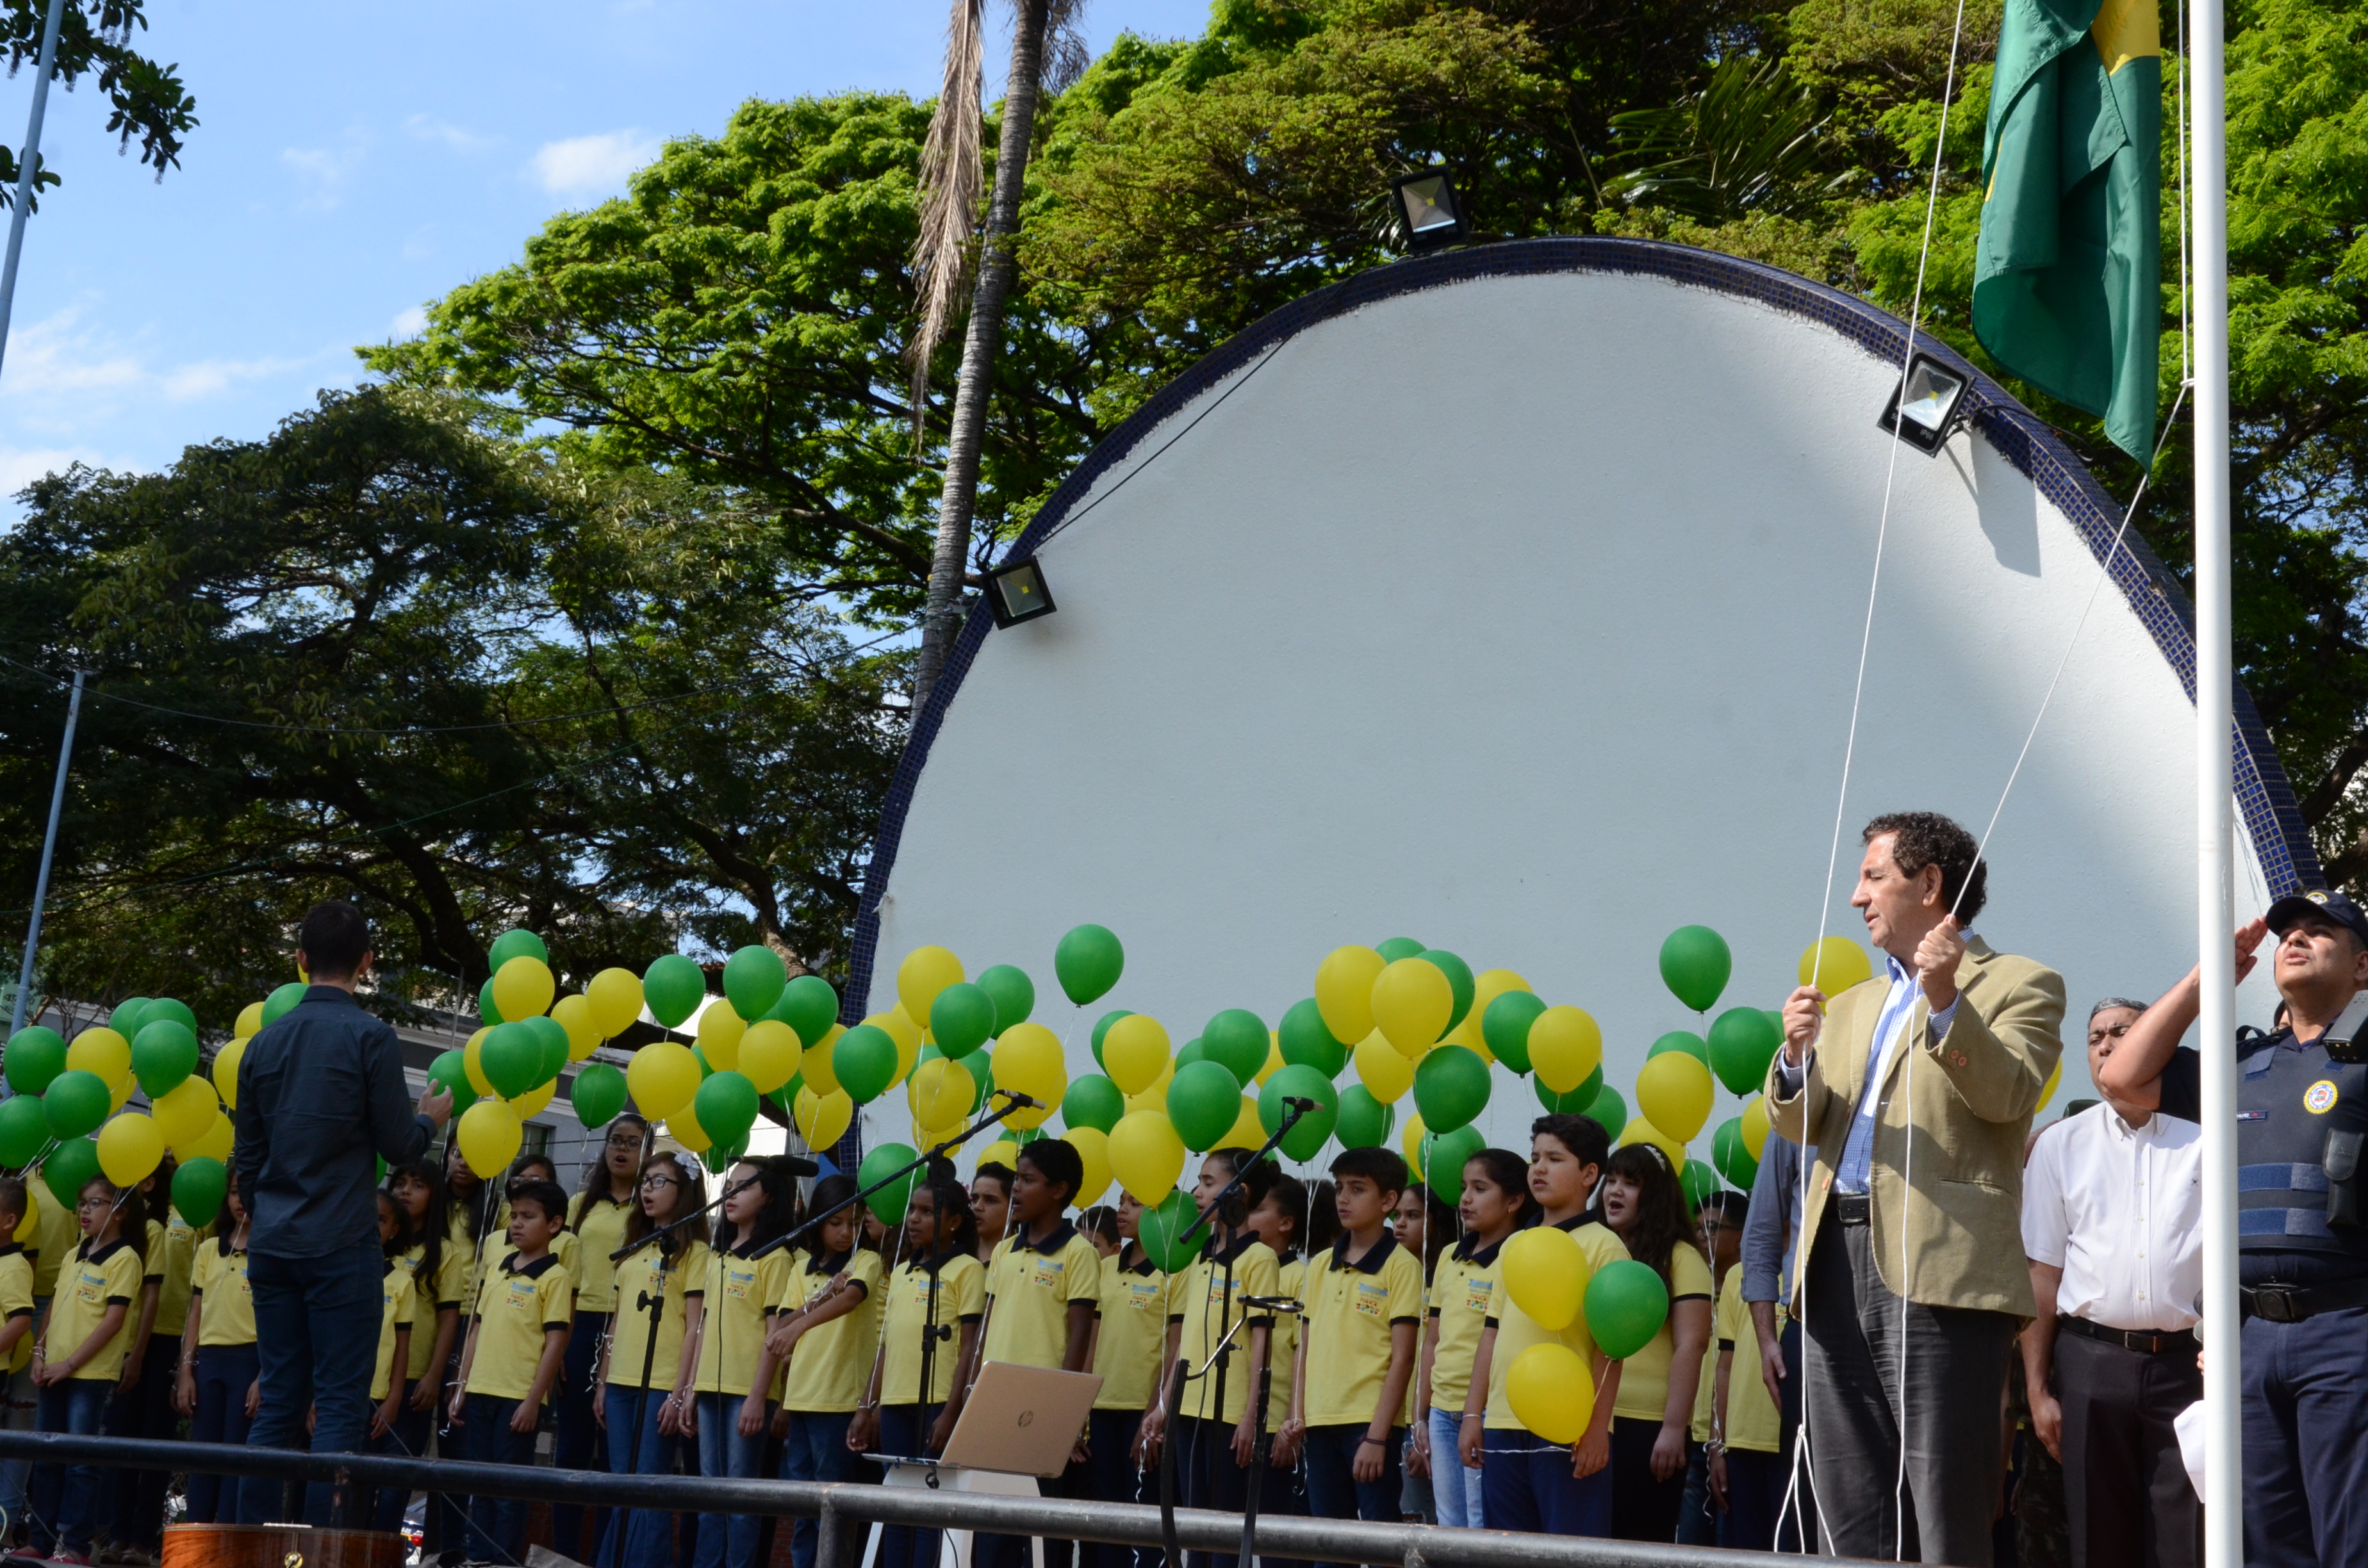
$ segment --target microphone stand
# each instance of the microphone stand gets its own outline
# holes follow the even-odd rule
[[[1269,1460],[1271,1437],[1265,1423],[1271,1390],[1271,1335],[1268,1363],[1259,1369],[1256,1392],[1257,1405],[1254,1416],[1253,1457],[1247,1483],[1242,1543],[1235,1568],[1252,1568],[1254,1534],[1259,1510],[1263,1473]],[[1301,1302],[1289,1296],[1245,1298],[1244,1305],[1286,1315],[1300,1314],[1304,1310]]]
[[[892,1186],[915,1170],[919,1169],[1021,1109],[1042,1108],[1042,1102],[1015,1091],[994,1089],[991,1094],[1007,1101],[1000,1109],[985,1115],[966,1131],[928,1149],[891,1174],[828,1209],[811,1213],[806,1221],[746,1255],[751,1260],[762,1258],[772,1252],[793,1245],[836,1213],[863,1202],[871,1195]]]

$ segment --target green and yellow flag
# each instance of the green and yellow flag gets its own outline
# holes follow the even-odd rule
[[[2155,0],[2006,0],[1984,154],[1984,195],[1971,316],[1977,338],[2001,366],[2057,399],[2103,417],[2112,441],[2143,463],[2150,460],[2156,426],[2159,286],[2160,51]]]

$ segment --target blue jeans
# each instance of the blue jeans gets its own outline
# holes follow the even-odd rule
[[[606,1467],[600,1429],[593,1415],[593,1382],[609,1317],[606,1312],[577,1312],[558,1386],[554,1393],[554,1468],[564,1470],[598,1470]],[[552,1546],[562,1555],[581,1562],[585,1510],[582,1506],[554,1505],[552,1510]],[[606,1508],[594,1512],[591,1538],[597,1542],[605,1536]]]
[[[705,1477],[752,1479],[761,1475],[767,1437],[764,1429],[753,1437],[743,1437],[736,1428],[744,1396],[702,1392],[697,1397],[700,1473]],[[754,1568],[761,1521],[750,1515],[700,1514],[692,1568]]]
[[[1582,1481],[1574,1477],[1572,1447],[1550,1443],[1525,1429],[1486,1429],[1484,1438],[1484,1506],[1489,1528],[1601,1538],[1611,1535],[1614,1493],[1611,1465]]]
[[[307,1411],[318,1412],[308,1447],[314,1453],[359,1451],[364,1446],[382,1297],[383,1254],[375,1238],[319,1257],[288,1258],[251,1251],[247,1267],[256,1326],[261,1388],[258,1411],[247,1435],[248,1446],[292,1449],[304,1445]],[[282,1482],[247,1477],[239,1487],[238,1522],[264,1523],[279,1513]],[[305,1487],[304,1522],[319,1528],[333,1524],[332,1513],[343,1501],[331,1483],[313,1483]]]
[[[1784,1455],[1729,1448],[1726,1453],[1728,1510],[1719,1517],[1719,1546],[1734,1550],[1772,1552],[1789,1471]]]
[[[781,1480],[826,1483],[848,1481],[854,1476],[858,1458],[845,1445],[853,1412],[812,1412],[790,1411],[780,1475]],[[799,1518],[792,1522],[792,1568],[814,1568],[818,1544],[818,1520]]]
[[[31,1540],[41,1556],[59,1549],[88,1554],[108,1480],[96,1465],[76,1464],[70,1467],[46,1463],[34,1466],[28,1486]],[[117,1384],[113,1379],[73,1378],[40,1390],[36,1430],[93,1436],[101,1432],[108,1403]]]
[[[1483,1528],[1483,1471],[1464,1469],[1460,1457],[1461,1412],[1433,1408],[1429,1412],[1431,1482],[1436,1523],[1446,1528]]]
[[[474,1462],[533,1466],[536,1433],[531,1429],[520,1434],[510,1429],[510,1422],[520,1407],[521,1401],[473,1392],[466,1397],[462,1432],[465,1459]],[[470,1501],[469,1558],[523,1562],[527,1504],[518,1500],[475,1497]]]
[[[940,1532],[900,1526],[882,1526],[874,1568],[937,1568],[942,1551]],[[882,1405],[879,1411],[879,1435],[875,1451],[886,1456],[915,1457],[922,1455],[927,1436],[921,1418],[924,1407],[917,1404]],[[940,1406],[926,1406],[933,1419]]]
[[[191,1423],[191,1441],[244,1445],[250,1426],[245,1400],[259,1371],[256,1346],[252,1343],[236,1346],[200,1346],[195,1360],[196,1405]],[[188,1523],[220,1523],[224,1487],[238,1484],[219,1475],[191,1473],[188,1479]]]
[[[666,1389],[644,1390],[611,1386],[606,1392],[607,1448],[612,1474],[666,1474],[673,1472],[683,1440],[658,1430]],[[601,1546],[598,1568],[665,1568],[674,1556],[674,1516],[666,1511],[611,1509]]]
[[[1376,1447],[1383,1460],[1381,1474],[1372,1482],[1355,1479],[1352,1467],[1360,1449],[1367,1446],[1368,1422],[1307,1427],[1303,1458],[1309,1515],[1317,1517],[1395,1522],[1399,1517],[1402,1483],[1399,1457],[1404,1446],[1404,1428],[1393,1428],[1387,1439]]]

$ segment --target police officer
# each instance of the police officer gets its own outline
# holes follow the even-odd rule
[[[2275,1032],[2239,1031],[2237,1098],[2246,1562],[2266,1568],[2368,1562],[2368,1216],[2362,1202],[2361,1145],[2368,1136],[2368,916],[2343,893],[2314,892],[2282,899],[2236,936],[2237,978],[2250,972],[2264,936],[2274,931],[2273,972],[2286,1017]],[[2199,977],[2193,972],[2144,1013],[2098,1074],[2102,1089],[2175,1116],[2200,1119],[2200,1057],[2176,1044],[2199,1014]]]

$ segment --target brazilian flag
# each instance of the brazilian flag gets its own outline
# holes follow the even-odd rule
[[[2143,463],[2150,460],[2156,426],[2159,284],[2160,47],[2155,0],[2006,0],[1983,158],[1984,191],[1971,316],[1977,339],[2003,368],[2061,401],[2103,417],[2111,440]]]

